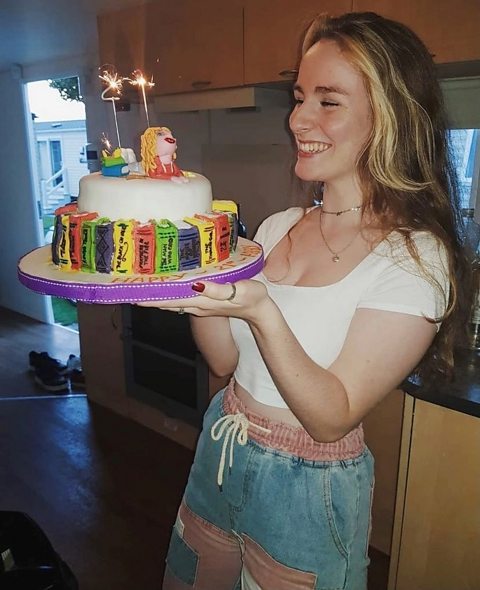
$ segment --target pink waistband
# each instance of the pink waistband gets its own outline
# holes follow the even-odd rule
[[[302,428],[272,420],[248,410],[236,395],[234,389],[234,381],[232,380],[225,390],[223,401],[223,407],[225,414],[243,413],[250,422],[257,425],[270,430],[269,434],[253,427],[248,429],[248,437],[264,446],[289,453],[308,460],[328,461],[352,459],[358,457],[365,449],[363,429],[361,424],[342,438],[337,441],[329,443],[316,441]]]

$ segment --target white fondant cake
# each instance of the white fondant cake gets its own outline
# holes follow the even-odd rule
[[[235,251],[238,235],[238,207],[231,201],[213,201],[210,181],[200,174],[181,170],[175,163],[176,141],[167,127],[151,127],[142,136],[142,173],[135,172],[125,158],[130,150],[116,148],[112,154],[102,153],[102,172],[82,177],[77,203],[72,203],[57,209],[52,247],[52,262],[65,271],[79,271],[92,273],[141,274],[161,274],[193,269],[223,262]]]
[[[132,178],[132,176],[116,177],[109,177],[96,173],[81,178],[78,202],[78,212],[96,212],[99,217],[107,217],[112,220],[121,219],[134,219],[142,223],[147,222],[152,219],[161,219],[178,220],[211,211],[212,197],[211,184],[207,178],[197,173],[187,172],[188,182],[179,183],[168,180],[160,180],[147,177],[141,178]]]

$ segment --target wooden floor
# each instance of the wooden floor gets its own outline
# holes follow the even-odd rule
[[[145,428],[88,401],[84,396],[41,396],[25,371],[27,350],[47,350],[58,358],[66,358],[69,352],[75,353],[75,333],[61,333],[63,328],[46,325],[0,309],[0,378],[1,392],[8,386],[16,395],[0,395],[0,509],[25,511],[42,526],[56,549],[76,574],[82,590],[159,590],[170,532],[192,460],[192,452]],[[388,564],[387,556],[372,550],[368,590],[385,590]]]
[[[47,352],[53,357],[65,362],[70,354],[80,355],[80,349],[78,333],[60,326],[53,326],[39,322],[0,307],[0,397],[36,396],[50,394],[36,385],[33,379],[33,374],[29,369],[28,353],[32,350],[39,352]]]

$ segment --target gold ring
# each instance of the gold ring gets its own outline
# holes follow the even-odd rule
[[[234,283],[230,283],[230,284],[232,288],[232,292],[230,296],[225,300],[228,301],[232,302],[236,295],[236,286]]]
[[[177,313],[180,315],[183,315],[185,313],[185,309],[182,307],[180,308],[179,309]]]

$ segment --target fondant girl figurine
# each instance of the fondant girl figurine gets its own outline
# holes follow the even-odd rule
[[[233,377],[229,385],[215,396],[206,412],[193,466],[173,531],[163,590],[201,590],[366,589],[374,460],[363,439],[362,419],[389,393],[414,371],[429,383],[452,372],[454,339],[461,334],[469,308],[468,268],[457,223],[461,219],[442,100],[435,67],[428,49],[408,27],[372,13],[350,13],[337,17],[318,17],[306,34],[294,95],[296,103],[289,120],[296,147],[296,175],[310,185],[308,207],[295,207],[274,214],[261,224],[255,239],[262,244],[266,261],[263,271],[252,279],[224,285],[206,281],[193,283],[193,298],[143,304],[190,314],[194,339],[214,375]]]
[[[143,166],[145,173],[152,178],[161,179],[170,179],[177,182],[187,182],[189,181],[175,163],[176,155],[177,143],[169,128],[165,127],[149,127],[141,137],[141,155],[143,162]]]

